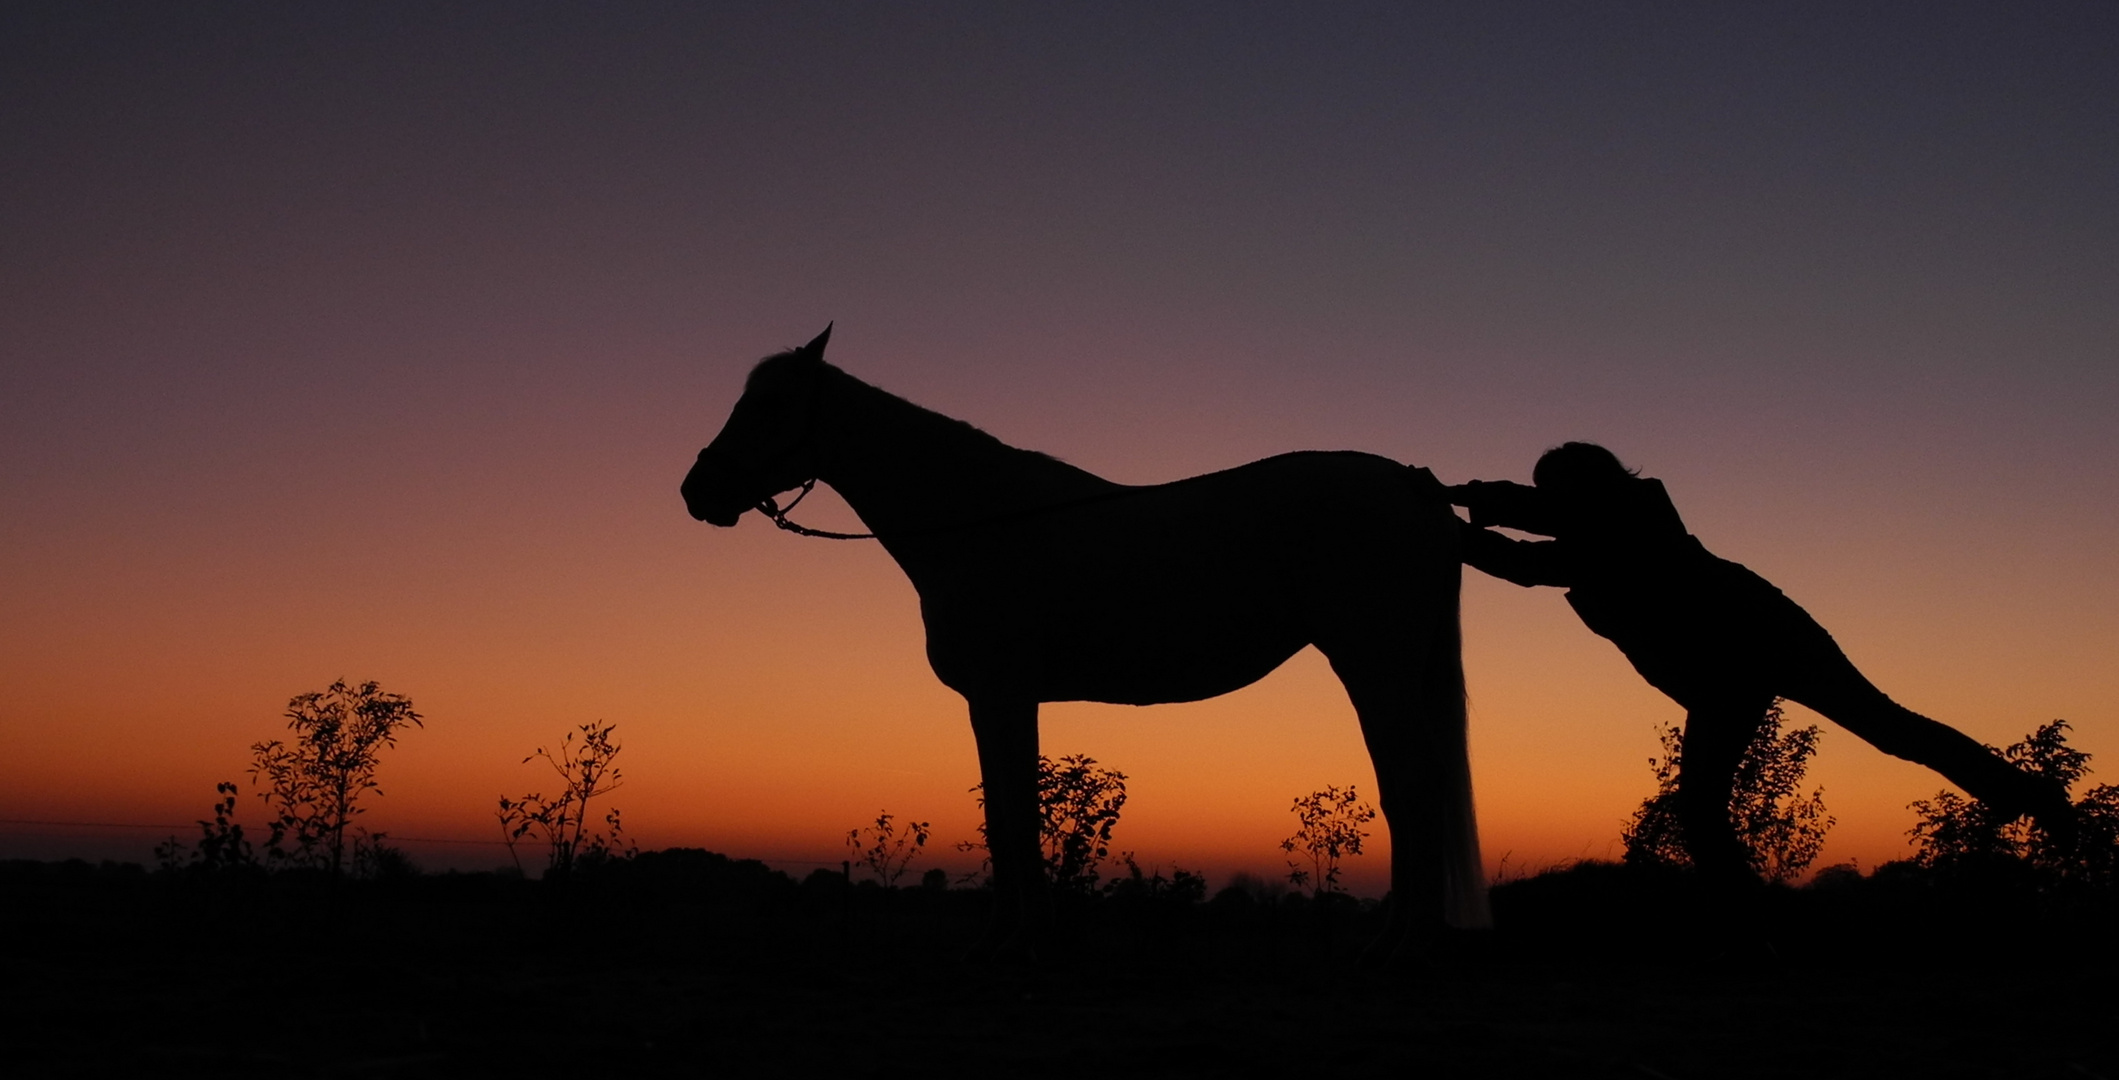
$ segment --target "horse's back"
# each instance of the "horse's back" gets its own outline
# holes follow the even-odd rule
[[[1105,498],[956,537],[941,572],[917,575],[936,671],[950,684],[981,678],[1034,686],[1039,700],[1085,699],[1141,703],[1210,697],[1252,682],[1337,626],[1375,623],[1383,614],[1428,605],[1426,597],[1455,583],[1454,515],[1422,495],[1406,467],[1383,457],[1349,452],[1299,452],[1162,485],[1132,487]]]

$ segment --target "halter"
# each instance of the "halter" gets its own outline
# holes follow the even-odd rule
[[[773,496],[768,495],[755,504],[755,508],[773,522],[778,528],[804,536],[837,540],[878,539],[874,533],[844,533],[810,528],[791,521],[787,516],[815,487],[818,479],[811,477],[801,484],[799,493],[782,509]],[[806,420],[809,438],[815,439],[818,413],[823,392],[822,378],[811,381]],[[829,325],[825,333],[829,335]]]
[[[758,503],[755,508],[769,518],[778,528],[804,536],[838,540],[878,539],[874,533],[843,533],[810,528],[791,521],[787,516],[814,488],[817,482],[814,477],[802,482],[800,493],[784,508],[780,507],[772,496],[767,496]]]

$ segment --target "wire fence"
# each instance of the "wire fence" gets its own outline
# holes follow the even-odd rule
[[[126,830],[175,833],[184,832],[197,828],[200,823],[195,821],[179,824],[159,824],[0,818],[0,826],[24,826]],[[387,833],[385,838],[393,843],[502,847],[509,846],[505,840],[450,838],[411,836]],[[765,855],[750,857],[769,864],[836,867],[842,865],[843,859],[822,860]]]

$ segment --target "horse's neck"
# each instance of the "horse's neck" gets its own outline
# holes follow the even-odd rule
[[[1011,447],[969,425],[925,409],[834,370],[825,417],[827,448],[818,477],[833,487],[874,531],[911,533],[963,525],[1085,498],[1117,488],[1116,484],[1042,454]]]

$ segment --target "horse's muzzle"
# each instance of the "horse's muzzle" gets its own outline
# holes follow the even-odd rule
[[[716,489],[724,485],[715,482],[714,474],[706,470],[707,451],[701,451],[701,461],[686,476],[679,490],[688,512],[695,520],[707,522],[718,527],[733,527],[748,506],[731,505],[732,501],[724,497],[716,497]]]
[[[731,527],[736,525],[746,507],[713,506],[713,501],[695,494],[691,484],[687,483],[682,491],[688,512],[695,520],[707,522],[718,527]]]
[[[743,511],[739,509],[732,510],[724,509],[708,509],[688,504],[688,510],[695,520],[703,521],[718,527],[732,527],[737,524]]]

